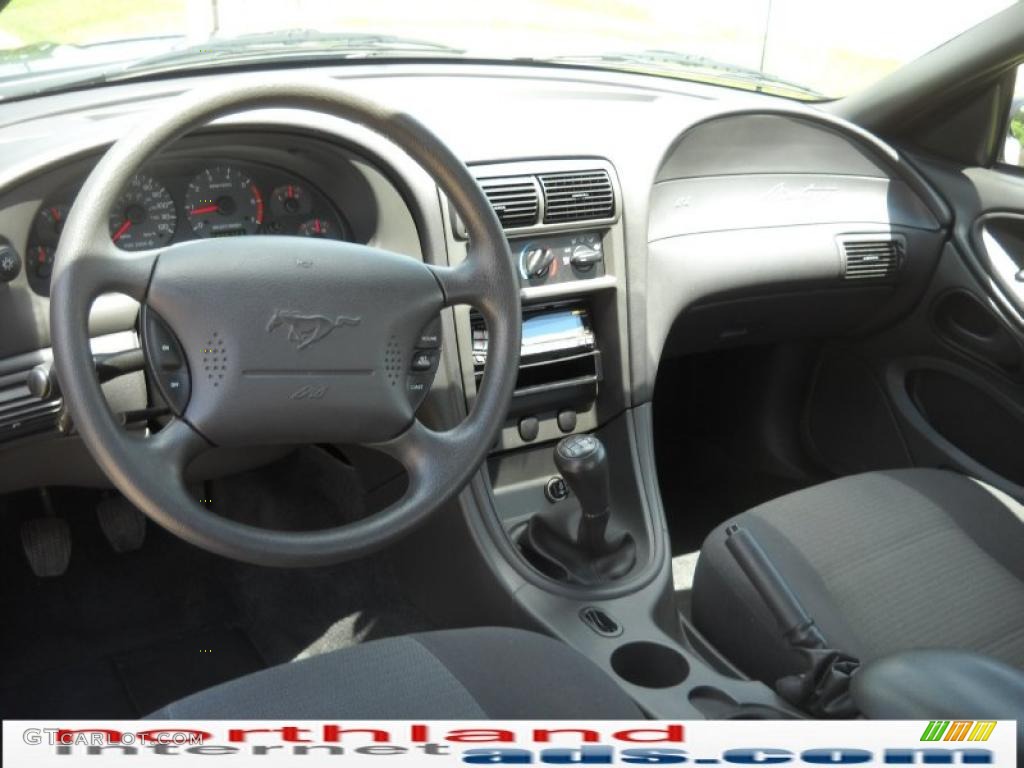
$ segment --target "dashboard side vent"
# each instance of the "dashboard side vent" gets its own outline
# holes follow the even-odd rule
[[[882,280],[894,277],[901,266],[904,248],[901,240],[891,239],[852,239],[842,241],[840,245],[843,256],[843,277],[847,280]]]
[[[543,189],[545,205],[544,223],[559,223],[593,219],[611,218],[615,212],[615,203],[611,181],[606,170],[586,170],[574,172],[546,173],[538,175]]]
[[[492,178],[479,179],[480,185],[492,206],[503,227],[508,228],[531,226],[537,224],[539,212],[539,191],[535,178],[531,176]]]
[[[0,442],[40,431],[46,431],[56,427],[56,415],[61,407],[61,400],[41,400],[30,393],[26,382],[27,372],[24,376],[0,378]]]

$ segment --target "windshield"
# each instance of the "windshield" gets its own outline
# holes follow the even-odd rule
[[[1011,4],[1013,0],[974,0],[962,3],[927,0],[859,0],[850,3],[825,0],[516,0],[502,3],[479,0],[376,0],[357,2],[335,0],[11,0],[0,14],[0,95],[8,97],[67,87],[77,82],[102,81],[184,68],[248,65],[276,58],[416,57],[532,60],[594,66],[708,81],[806,99],[835,98],[860,89]]]

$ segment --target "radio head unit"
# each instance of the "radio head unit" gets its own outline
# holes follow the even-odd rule
[[[595,348],[595,339],[589,312],[585,307],[571,307],[525,309],[523,315],[521,357],[521,365],[549,359],[564,357],[590,351]],[[486,363],[487,349],[487,329],[481,317],[473,316],[472,323],[474,364],[481,367]]]
[[[586,407],[596,399],[601,373],[601,360],[589,309],[583,304],[571,303],[524,308],[520,366],[510,414],[527,413],[542,407]],[[482,318],[474,313],[471,317],[474,371],[477,382],[482,378],[487,358],[487,330]]]

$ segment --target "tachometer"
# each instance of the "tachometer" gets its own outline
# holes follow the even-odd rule
[[[138,173],[129,183],[111,211],[109,221],[111,238],[118,247],[129,251],[157,247],[167,244],[174,235],[177,224],[177,213],[174,202],[166,188],[152,177]]]
[[[186,192],[185,203],[186,214],[193,230],[198,236],[207,237],[256,234],[264,219],[264,202],[260,191],[247,175],[232,166],[222,165],[203,170],[189,184]]]

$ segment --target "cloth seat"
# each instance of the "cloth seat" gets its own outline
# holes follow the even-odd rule
[[[586,657],[565,644],[537,633],[505,628],[475,628],[422,633],[377,641],[270,668],[214,687],[169,704],[150,717],[166,719],[512,719],[643,719],[643,714],[617,683]]]
[[[722,653],[748,675],[771,684],[781,676],[800,670],[799,657],[788,649],[772,616],[725,546],[725,528],[736,523],[752,533],[804,605],[831,646],[867,662],[898,651],[925,648],[948,648],[975,651],[1024,669],[1024,508],[1006,494],[962,475],[934,468],[874,472],[842,478],[784,496],[742,513],[719,526],[706,538],[696,567],[692,597],[694,624]]]

